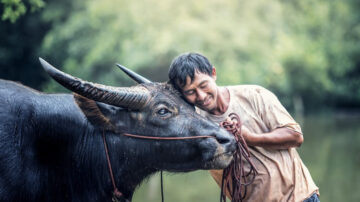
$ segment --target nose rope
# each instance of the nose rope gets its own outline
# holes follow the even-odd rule
[[[231,121],[224,121],[220,123],[220,126],[224,128],[229,132],[234,135],[236,142],[236,151],[233,157],[233,160],[229,166],[223,170],[223,173],[221,187],[220,202],[226,202],[226,191],[231,197],[231,202],[241,202],[246,196],[247,186],[253,183],[256,174],[258,173],[255,167],[250,158],[250,153],[247,145],[243,137],[241,132],[241,128],[242,124],[239,116],[235,113],[230,113],[229,117]],[[244,168],[244,161],[248,162],[250,166],[250,169],[247,173]],[[248,181],[249,177],[251,179]]]
[[[232,112],[229,116],[232,122],[226,121],[221,122],[220,125],[222,127],[232,134],[233,134],[237,143],[236,146],[236,151],[234,155],[234,159],[228,167],[223,170],[222,184],[221,187],[220,202],[226,202],[226,196],[224,192],[224,184],[226,190],[228,190],[231,197],[231,202],[241,202],[246,196],[246,187],[254,181],[257,171],[254,165],[250,159],[250,153],[248,149],[247,145],[241,133],[241,121],[238,115]],[[181,140],[188,139],[211,138],[217,138],[212,136],[201,136],[179,137],[164,137],[146,136],[130,134],[126,133],[122,133],[122,135],[134,138],[142,139],[161,140]],[[124,195],[117,189],[113,175],[111,163],[109,157],[107,146],[104,131],[103,134],[103,139],[108,166],[110,175],[114,190],[112,201],[117,201]],[[245,173],[244,166],[243,158],[249,163],[250,167],[249,172]],[[162,201],[164,201],[163,190],[163,186],[161,186],[161,195]],[[161,185],[163,185],[162,172],[161,173]],[[247,178],[252,174],[250,181],[247,181]],[[243,188],[244,192],[241,192]]]
[[[102,134],[102,135],[105,152],[107,162],[109,171],[109,173],[113,187],[113,194],[112,201],[117,202],[124,196],[122,192],[120,192],[116,185],[112,169],[111,161],[110,161],[108,149],[106,141],[105,132],[104,130]],[[203,136],[175,137],[164,137],[148,136],[138,135],[126,133],[121,133],[121,135],[133,138],[143,139],[158,140],[181,140],[190,139],[209,138],[215,138],[217,137],[211,136]],[[162,171],[160,172],[161,176],[161,194],[162,202],[164,202],[163,185],[163,176]]]
[[[113,187],[113,195],[112,200],[113,202],[117,202],[120,201],[120,198],[123,197],[123,193],[119,191],[116,185],[115,180],[113,174],[111,162],[109,156],[108,148],[107,146],[105,134],[104,130],[102,134],[103,140],[103,141],[106,157],[108,167],[111,180]]]
[[[176,137],[164,137],[148,136],[138,135],[126,133],[122,133],[122,135],[134,138],[143,139],[160,140],[180,140],[191,139],[208,138],[215,138],[217,137],[211,136],[192,136]]]

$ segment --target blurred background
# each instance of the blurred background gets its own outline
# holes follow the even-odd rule
[[[205,55],[217,69],[219,85],[252,84],[261,85],[273,91],[288,110],[302,126],[305,140],[298,152],[309,169],[316,184],[320,187],[321,201],[360,201],[360,127],[360,0],[242,0],[232,1],[210,0],[169,0],[165,1],[153,0],[132,1],[128,0],[1,0],[0,5],[1,16],[0,25],[0,78],[18,81],[39,90],[47,92],[66,92],[66,90],[50,79],[39,65],[38,57],[42,57],[57,67],[66,72],[90,81],[119,86],[129,86],[135,84],[117,69],[114,64],[120,63],[140,73],[154,81],[166,81],[168,68],[173,58],[184,52],[199,52]],[[165,173],[165,200],[175,202],[200,201],[219,201],[220,190],[210,176],[207,171],[197,171],[192,173],[176,174]],[[136,192],[133,201],[160,201],[159,176],[155,175],[142,184]]]

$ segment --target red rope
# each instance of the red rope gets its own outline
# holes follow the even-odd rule
[[[123,195],[118,189],[116,186],[111,164],[108,152],[108,148],[107,145],[104,130],[102,135],[103,137],[103,141],[106,155],[109,172],[114,190],[113,193],[113,201],[118,201]],[[127,136],[129,137],[142,139],[161,140],[180,140],[189,139],[208,138],[216,138],[213,136],[200,136],[180,137],[163,137],[147,136],[130,134],[126,133],[122,133],[121,135]],[[163,186],[161,190],[162,196],[162,202],[163,200]],[[161,173],[161,183],[162,181],[162,171]]]
[[[104,132],[103,130],[103,135],[102,133],[103,139],[105,150],[107,161],[108,166],[110,175],[114,190],[113,193],[113,199],[116,199],[114,200],[112,201],[116,201],[122,196],[124,195],[118,190],[118,189],[115,183],[115,179],[114,178],[111,164],[108,152],[108,149],[105,136]]]
[[[207,138],[215,138],[217,137],[211,136],[196,136],[180,137],[163,137],[149,136],[137,135],[125,133],[122,133],[122,135],[135,138],[143,139],[160,140],[179,140],[190,139]]]
[[[228,167],[224,169],[223,173],[221,189],[220,202],[226,201],[226,197],[224,191],[224,185],[227,190],[233,190],[230,194],[233,202],[241,202],[245,198],[246,194],[246,186],[253,182],[257,171],[250,159],[250,154],[246,143],[241,133],[241,123],[240,119],[238,115],[234,113],[229,115],[232,122],[225,121],[220,123],[220,125],[232,134],[233,134],[237,142],[237,146],[236,151],[234,155],[234,159]],[[108,149],[104,132],[103,133],[103,139],[107,161],[108,166],[111,179],[114,190],[113,193],[113,201],[118,201],[123,195],[116,186],[111,164],[108,152]],[[179,137],[162,137],[146,136],[130,134],[126,133],[122,133],[122,135],[130,137],[142,139],[163,140],[182,140],[187,139],[210,138],[216,138],[213,136],[201,136]],[[243,157],[250,165],[250,171],[246,174],[244,170]],[[252,174],[250,181],[247,181],[247,178]],[[244,192],[241,190],[244,189]],[[163,200],[163,194],[162,197]]]
[[[229,166],[223,170],[223,173],[221,189],[220,202],[224,201],[226,202],[226,193],[224,193],[224,188],[229,191],[230,196],[232,202],[241,202],[246,196],[246,187],[254,181],[257,171],[254,165],[250,159],[250,153],[247,145],[242,135],[241,130],[242,123],[238,115],[232,112],[229,116],[231,121],[224,121],[219,124],[232,134],[233,134],[237,142],[236,147],[236,151],[233,160]],[[249,172],[245,173],[244,166],[244,159],[250,164],[250,168]]]

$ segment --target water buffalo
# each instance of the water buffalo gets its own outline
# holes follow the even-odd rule
[[[176,172],[184,172],[199,169],[218,169],[226,167],[232,159],[232,154],[235,149],[235,141],[225,130],[196,114],[192,106],[183,101],[178,93],[171,85],[164,83],[146,83],[130,87],[111,87],[84,81],[59,71],[42,59],[41,63],[48,74],[59,83],[74,92],[74,94],[45,94],[11,81],[0,80],[0,200],[9,202],[30,201],[36,202],[45,201],[57,202],[72,201],[111,201],[113,189],[106,158],[102,136],[105,135],[116,185],[123,194],[121,201],[131,201],[134,190],[145,178],[161,170]],[[141,139],[125,136],[124,133],[147,136],[166,137],[185,137],[205,135],[215,137],[181,140],[155,140]]]

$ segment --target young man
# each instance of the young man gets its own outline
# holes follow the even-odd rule
[[[300,126],[293,119],[282,105],[274,94],[262,87],[254,85],[221,86],[217,86],[216,82],[216,70],[210,63],[207,58],[197,53],[185,53],[175,58],[170,66],[169,75],[170,82],[180,91],[188,102],[194,104],[198,113],[207,118],[215,122],[219,123],[227,118],[229,114],[234,112],[240,116],[243,125],[242,130],[242,134],[248,145],[252,156],[251,159],[255,166],[258,172],[253,183],[247,187],[247,194],[244,201],[264,202],[271,201],[277,202],[290,201],[297,202],[304,201],[308,202],[313,201],[319,201],[318,197],[319,193],[318,188],[313,181],[309,172],[300,158],[295,148],[300,146],[303,141],[303,137]],[[221,185],[222,174],[222,170],[212,170],[210,173],[218,184]],[[245,167],[246,170],[250,169]]]

